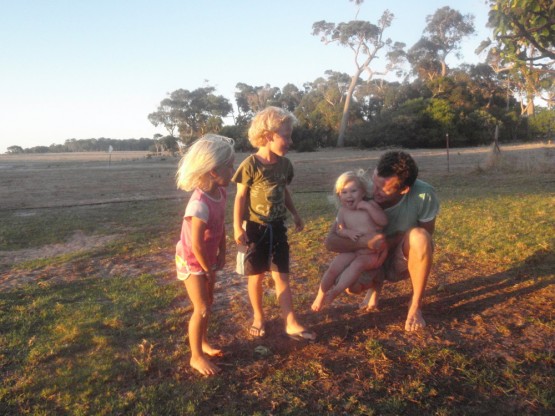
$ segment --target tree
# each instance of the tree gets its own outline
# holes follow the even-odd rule
[[[301,100],[295,111],[298,119],[305,127],[315,130],[323,130],[331,132],[337,132],[342,118],[342,109],[345,98],[345,94],[348,88],[350,81],[350,77],[348,74],[331,71],[325,71],[327,78],[320,77],[310,83],[304,85],[305,91]]]
[[[352,75],[346,94],[337,142],[338,147],[344,146],[345,133],[349,116],[349,111],[354,91],[363,72],[367,73],[368,79],[372,79],[376,73],[370,66],[382,48],[386,47],[390,50],[387,54],[388,63],[382,75],[395,68],[399,60],[403,56],[401,52],[405,45],[400,43],[393,44],[391,39],[383,40],[384,30],[389,27],[393,18],[393,14],[386,10],[376,25],[369,22],[356,20],[338,24],[321,21],[313,23],[313,35],[321,35],[321,41],[326,44],[336,43],[352,50],[355,56],[355,71]],[[355,4],[360,5],[363,1],[357,0]]]
[[[273,87],[268,84],[264,86],[258,86],[254,87],[244,83],[239,83],[235,85],[238,91],[235,94],[236,101],[240,116],[242,115],[251,118],[256,113],[269,106],[278,104],[281,94],[279,87]]]
[[[521,110],[521,114],[534,115],[534,101],[536,97],[543,97],[549,104],[552,100],[555,77],[555,3],[551,0],[490,0],[490,7],[488,24],[493,30],[493,41],[489,39],[482,42],[477,52],[488,51],[488,61],[495,71],[507,73],[513,92],[522,96],[526,101]]]
[[[437,51],[437,55],[441,65],[441,76],[447,76],[447,70],[446,58],[450,53],[455,52],[457,58],[461,58],[460,51],[460,46],[462,39],[475,33],[474,22],[473,24],[474,16],[470,14],[464,15],[457,11],[447,6],[439,9],[431,16],[426,17],[427,25],[424,31],[424,38],[428,39],[435,46]]]
[[[232,106],[226,98],[220,95],[214,95],[215,87],[208,86],[191,91],[180,89],[170,93],[168,98],[162,100],[156,112],[149,114],[148,118],[155,127],[161,124],[168,130],[169,137],[175,137],[174,132],[177,127],[180,139],[186,144],[195,138],[201,136],[209,131],[217,132],[223,126],[223,118],[230,114],[232,110]]]
[[[7,149],[7,153],[10,154],[19,154],[24,152],[22,147],[15,145],[13,146],[9,146]]]
[[[432,15],[426,16],[427,25],[424,30],[422,38],[408,51],[407,58],[413,67],[413,71],[426,81],[435,95],[442,93],[445,89],[442,80],[447,76],[448,68],[446,61],[447,57],[454,52],[459,59],[462,39],[475,33],[474,18],[471,14],[465,15],[446,6],[439,9]]]

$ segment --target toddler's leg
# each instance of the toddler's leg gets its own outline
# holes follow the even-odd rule
[[[381,293],[381,290],[383,286],[383,281],[374,280],[371,285],[371,286],[368,290],[364,299],[358,306],[362,309],[366,309],[367,311],[378,310],[379,297]]]
[[[334,285],[336,279],[348,266],[357,255],[354,253],[342,253],[337,255],[332,262],[322,278],[317,295],[312,305],[311,309],[314,311],[320,311],[324,303],[324,299],[326,294]]]
[[[374,264],[376,256],[375,254],[358,254],[355,258],[340,276],[334,288],[327,292],[324,301],[326,303],[331,302],[341,293],[355,283],[363,271],[368,270],[368,266]]]

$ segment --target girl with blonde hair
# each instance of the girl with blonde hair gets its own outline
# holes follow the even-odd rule
[[[193,311],[189,323],[188,330],[191,352],[190,366],[202,374],[208,376],[215,374],[221,370],[210,361],[209,357],[221,355],[221,350],[212,347],[207,340],[208,319],[213,301],[216,270],[222,269],[225,263],[226,245],[226,236],[224,219],[227,195],[226,189],[234,172],[234,157],[233,140],[222,136],[208,134],[194,142],[180,161],[176,176],[177,187],[185,191],[193,191],[185,210],[179,242],[176,246],[176,259],[177,277],[184,282],[189,297],[193,305]]]

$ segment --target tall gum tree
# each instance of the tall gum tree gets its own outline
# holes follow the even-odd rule
[[[439,9],[432,15],[427,16],[426,20],[427,24],[420,40],[411,47],[407,54],[407,58],[413,69],[413,73],[417,74],[421,79],[426,80],[434,95],[438,95],[444,92],[442,82],[448,74],[448,66],[446,61],[448,56],[454,54],[457,58],[461,59],[461,43],[463,39],[475,33],[474,16],[470,14],[464,15],[458,11],[446,6]]]
[[[399,42],[394,43],[389,39],[383,40],[384,31],[391,25],[394,15],[386,9],[376,25],[366,21],[356,20],[337,24],[324,21],[318,21],[313,24],[313,35],[320,36],[321,41],[326,44],[335,43],[351,49],[354,54],[356,70],[351,76],[350,84],[347,90],[338,134],[337,147],[343,147],[345,143],[345,134],[349,118],[349,110],[355,89],[363,73],[368,74],[368,80],[372,79],[374,75],[384,75],[390,71],[395,69],[404,55],[403,49],[405,45]],[[387,63],[383,71],[377,72],[371,68],[372,62],[377,58],[379,53],[384,47],[389,51],[386,53]],[[363,2],[357,0],[357,5]]]

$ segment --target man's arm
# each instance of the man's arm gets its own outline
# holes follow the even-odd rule
[[[342,237],[337,234],[337,225],[334,221],[325,241],[325,245],[328,250],[339,253],[350,252],[356,251],[360,249],[368,249],[372,251],[380,251],[385,240],[383,234],[379,234],[371,236],[365,235],[362,236],[355,241],[351,240],[352,239]]]
[[[424,228],[432,236],[435,230],[435,223],[436,219],[435,218],[430,221],[426,222],[419,222],[419,227]]]

